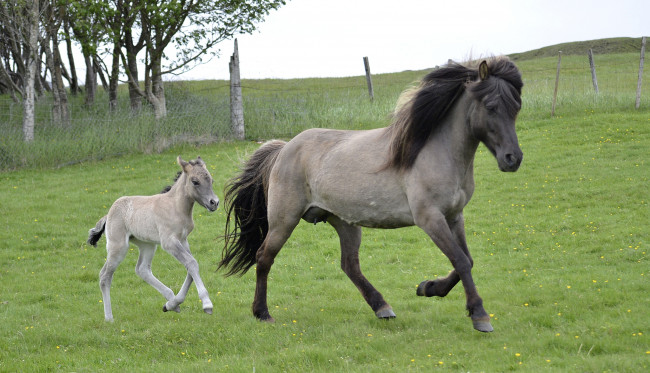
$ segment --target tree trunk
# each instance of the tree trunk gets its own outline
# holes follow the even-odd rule
[[[166,116],[166,104],[164,90],[164,86],[162,78],[162,64],[161,57],[158,57],[152,61],[151,80],[151,88],[148,92],[148,101],[153,106],[154,112],[154,116],[156,119],[160,119]]]
[[[119,51],[120,45],[118,41],[114,41],[113,50],[112,62],[111,73],[109,77],[109,109],[114,112],[117,108],[117,93],[119,74],[119,57],[120,59]]]
[[[34,82],[36,78],[36,61],[38,54],[39,9],[39,0],[32,0],[30,8],[28,12],[29,26],[29,35],[27,48],[27,63],[24,83],[23,110],[23,137],[25,142],[32,142],[34,138]]]
[[[133,114],[138,114],[142,107],[142,96],[138,90],[139,84],[138,76],[137,47],[132,44],[130,32],[127,31],[127,34],[125,46],[127,51],[126,55],[127,63],[125,68],[129,70],[131,77],[131,84],[129,84],[129,93],[131,108]]]
[[[72,95],[75,96],[81,91],[78,84],[78,79],[76,71],[75,60],[74,62],[72,43],[70,36],[68,20],[64,20],[64,32],[66,44],[67,55],[70,67],[70,90]]]
[[[62,62],[58,46],[58,37],[56,32],[53,32],[52,36],[53,50],[53,59],[54,67],[53,78],[54,90],[58,91],[59,103],[60,123],[66,126],[70,125],[70,117],[67,94],[65,86],[63,82],[62,73]]]
[[[85,55],[84,58],[86,66],[86,76],[85,87],[86,91],[85,100],[85,106],[89,107],[93,106],[95,101],[96,85],[97,85],[96,80],[96,76],[93,65],[91,57],[89,55]]]

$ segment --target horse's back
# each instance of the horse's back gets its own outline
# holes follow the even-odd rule
[[[388,145],[384,137],[384,129],[357,131],[312,129],[303,132],[286,144],[279,156],[272,174],[269,192],[269,203],[273,204],[274,197],[295,205],[295,209],[302,208],[301,214],[305,214],[309,209],[317,208],[338,216],[348,222],[365,226],[392,227],[411,225],[412,221],[401,177],[396,171],[385,167],[387,161]],[[279,196],[287,193],[291,196]]]

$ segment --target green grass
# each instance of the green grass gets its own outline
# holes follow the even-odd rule
[[[257,322],[249,312],[255,284],[252,272],[241,278],[224,278],[216,270],[225,215],[222,209],[212,215],[199,208],[195,210],[196,229],[189,239],[215,306],[215,315],[203,315],[194,287],[180,313],[161,313],[163,298],[133,273],[137,252],[130,253],[116,273],[112,291],[115,323],[104,323],[97,276],[106,252],[83,244],[89,230],[117,197],[127,194],[152,194],[171,181],[176,170],[175,155],[204,157],[215,179],[215,189],[221,197],[224,181],[236,171],[237,162],[258,146],[254,143],[221,143],[202,147],[182,146],[157,154],[127,156],[107,161],[84,163],[55,170],[24,170],[0,175],[1,272],[0,313],[0,371],[60,370],[65,371],[176,371],[180,370],[269,371],[429,371],[433,368],[457,371],[646,371],[650,362],[647,281],[648,174],[647,150],[650,131],[648,111],[618,114],[596,114],[520,122],[519,133],[526,160],[517,174],[499,173],[493,158],[481,147],[476,161],[477,191],[466,211],[468,240],[476,262],[474,275],[488,312],[493,314],[494,334],[476,333],[465,315],[463,290],[457,287],[446,299],[428,299],[414,296],[419,281],[448,273],[451,265],[423,233],[415,228],[395,230],[365,230],[361,254],[362,268],[399,315],[388,323],[377,319],[339,267],[338,241],[331,226],[301,224],[276,260],[270,279],[269,304],[277,323],[270,325]],[[161,250],[154,260],[154,274],[177,291],[185,277],[183,267]]]
[[[476,194],[465,210],[467,237],[475,262],[474,277],[487,311],[493,315],[494,333],[485,334],[474,331],[464,309],[464,294],[460,286],[443,299],[417,297],[414,290],[421,281],[445,275],[452,266],[420,229],[377,230],[365,229],[360,258],[363,271],[393,307],[398,317],[387,322],[378,320],[340,268],[338,240],[333,229],[325,224],[300,224],[277,258],[269,277],[269,305],[276,324],[257,323],[250,310],[255,284],[254,273],[225,279],[216,269],[221,253],[225,214],[222,208],[212,214],[197,206],[194,213],[196,229],[188,239],[215,307],[215,315],[204,314],[193,286],[179,314],[161,312],[164,298],[134,273],[138,250],[134,247],[116,273],[112,289],[114,323],[104,322],[97,274],[105,261],[104,238],[96,249],[85,244],[88,231],[120,195],[154,194],[171,182],[178,168],[174,160],[179,154],[188,159],[202,155],[214,177],[216,194],[223,199],[223,183],[237,171],[238,163],[259,146],[256,142],[221,142],[228,87],[213,81],[170,84],[170,119],[160,123],[126,116],[119,120],[97,110],[97,114],[87,113],[87,122],[72,125],[98,142],[94,146],[53,131],[30,149],[6,134],[16,125],[3,123],[0,160],[20,170],[0,172],[0,371],[395,371],[586,371],[641,372],[650,369],[650,334],[648,284],[649,212],[648,199],[650,112],[645,104],[638,111],[633,109],[638,55],[597,56],[602,66],[600,95],[592,94],[590,74],[580,57],[565,57],[556,117],[549,117],[556,58],[518,61],[524,76],[523,110],[518,121],[518,134],[525,158],[517,174],[500,173],[490,152],[480,146],[476,159]],[[312,126],[362,129],[383,126],[399,92],[424,72],[406,72],[375,77],[376,102],[369,102],[363,78],[244,81],[249,139],[288,138]],[[153,274],[177,292],[186,276],[182,266],[161,249],[154,259]],[[135,136],[115,136],[117,129]],[[86,128],[97,117],[97,128]]]

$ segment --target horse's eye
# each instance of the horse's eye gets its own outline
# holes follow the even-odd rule
[[[200,184],[200,183],[197,179],[193,179],[191,180],[193,185],[195,186],[199,186]]]

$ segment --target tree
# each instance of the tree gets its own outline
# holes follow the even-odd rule
[[[155,0],[137,0],[140,20],[141,33],[145,41],[145,88],[143,92],[137,85],[135,77],[127,71],[132,89],[147,99],[154,109],[155,118],[160,118],[166,116],[166,107],[163,80],[163,75],[182,72],[199,63],[206,54],[215,55],[219,52],[212,50],[218,43],[241,33],[251,33],[270,11],[276,9],[285,4],[285,0],[175,0],[171,1]],[[173,59],[164,54],[171,45],[178,51]]]

